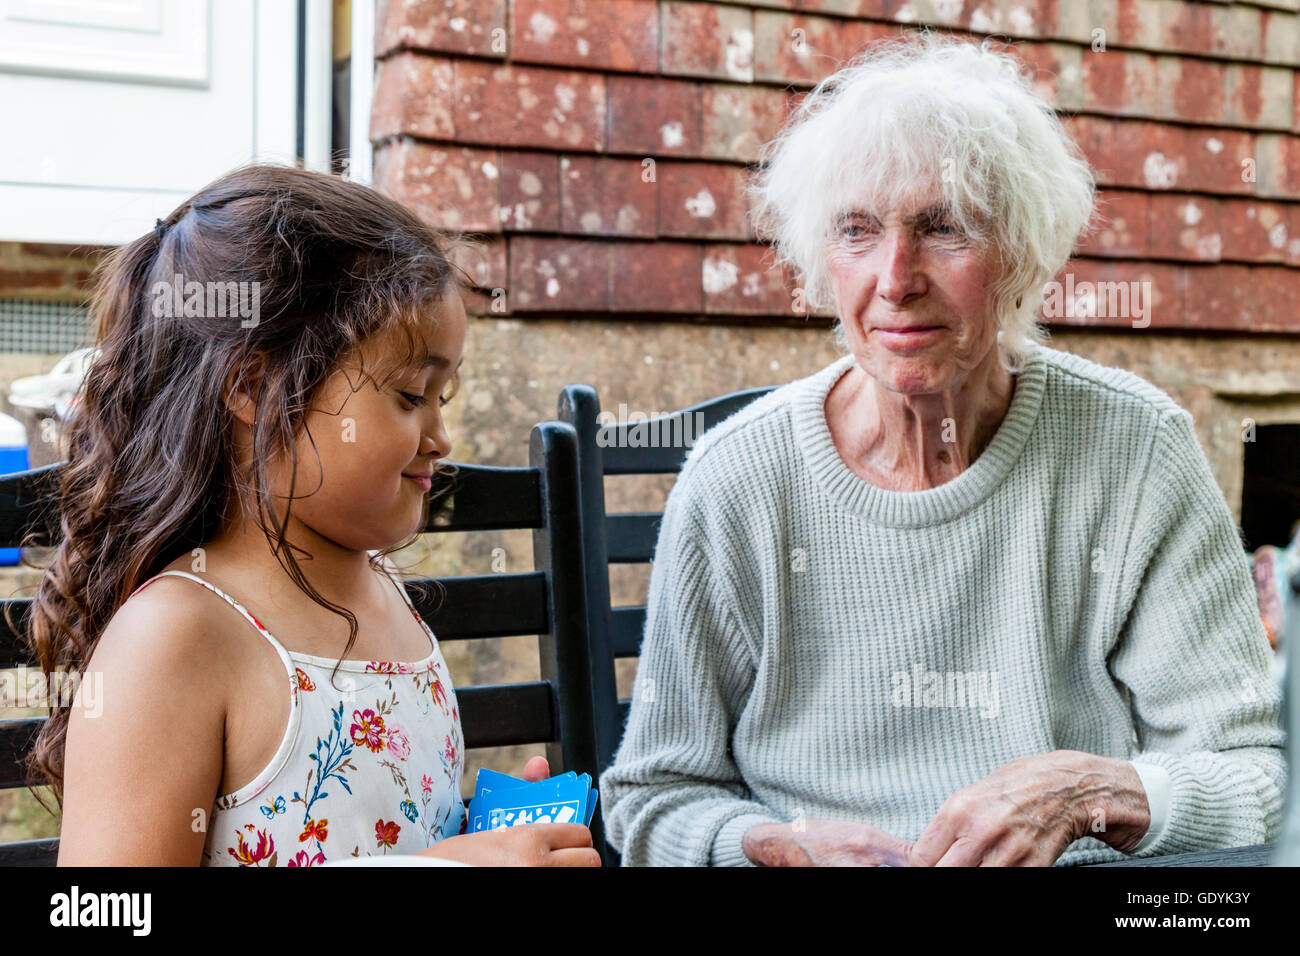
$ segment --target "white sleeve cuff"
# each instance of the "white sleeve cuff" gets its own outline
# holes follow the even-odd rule
[[[1138,844],[1129,853],[1136,854],[1147,849],[1159,840],[1163,834],[1168,822],[1171,782],[1168,771],[1162,766],[1130,761],[1138,775],[1146,794],[1150,812],[1150,824],[1146,833]]]

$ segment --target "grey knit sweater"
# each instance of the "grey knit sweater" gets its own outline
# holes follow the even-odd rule
[[[645,635],[628,724],[615,764],[600,779],[607,831],[626,865],[745,865],[742,836],[753,824],[816,819],[861,820],[914,841],[950,795],[1016,758],[1063,749],[1134,760],[1151,799],[1154,825],[1134,854],[1141,857],[1270,841],[1279,829],[1285,773],[1279,690],[1269,671],[1270,653],[1239,533],[1195,435],[1191,416],[1162,391],[1135,375],[1048,348],[1036,348],[993,440],[965,472],[937,488],[908,493],[883,490],[854,475],[837,454],[824,416],[824,397],[853,362],[852,355],[765,396],[711,430],[696,443],[667,501],[651,577]],[[1071,843],[1059,865],[1126,858],[1093,837]]]

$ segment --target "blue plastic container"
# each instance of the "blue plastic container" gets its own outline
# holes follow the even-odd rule
[[[29,470],[29,452],[26,428],[21,422],[9,415],[0,412],[0,475],[6,475]],[[16,547],[0,548],[0,565],[19,565],[21,549]]]

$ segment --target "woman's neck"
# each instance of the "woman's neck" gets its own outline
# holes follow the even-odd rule
[[[938,487],[961,474],[979,457],[998,429],[1010,405],[1016,379],[1002,367],[994,349],[990,360],[975,369],[952,390],[916,395],[903,395],[884,387],[855,364],[832,388],[825,402],[826,419],[836,448],[848,467],[865,480],[886,490],[912,492]]]

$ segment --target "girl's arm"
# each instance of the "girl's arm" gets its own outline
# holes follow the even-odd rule
[[[220,643],[209,632],[202,616],[193,614],[182,601],[169,598],[166,578],[125,603],[110,622],[94,652],[71,711],[66,735],[64,802],[58,865],[199,865],[207,827],[222,775],[226,701],[223,674],[230,669],[219,660]],[[81,706],[87,680],[99,681],[94,707]]]

